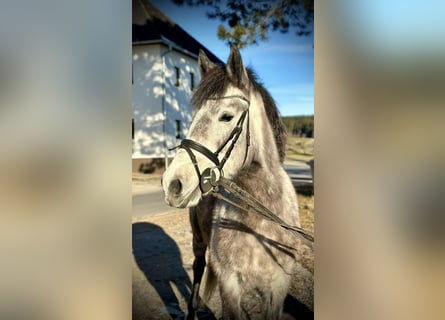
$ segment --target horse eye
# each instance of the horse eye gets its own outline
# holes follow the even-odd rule
[[[225,122],[229,122],[235,117],[232,114],[224,113],[219,117],[219,121]]]

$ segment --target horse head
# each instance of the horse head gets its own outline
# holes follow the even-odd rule
[[[197,205],[203,194],[200,182],[202,172],[207,168],[217,167],[227,178],[234,178],[242,168],[252,161],[252,155],[249,146],[250,142],[249,113],[251,101],[251,84],[248,73],[242,62],[241,56],[237,48],[232,46],[229,58],[225,68],[216,65],[209,60],[202,50],[200,52],[198,61],[201,77],[201,81],[192,99],[194,107],[194,112],[190,128],[187,136],[181,144],[175,157],[163,177],[163,186],[166,201],[169,205],[177,207],[192,207]]]

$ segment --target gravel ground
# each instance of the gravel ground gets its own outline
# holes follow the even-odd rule
[[[133,319],[182,319],[187,309],[186,305],[191,289],[193,256],[192,249],[192,235],[188,217],[188,210],[184,209],[168,213],[133,219],[132,231],[133,241]],[[295,274],[288,296],[285,302],[285,319],[313,319],[313,273],[314,267],[313,252],[308,247],[302,248],[303,256]],[[314,213],[314,197],[298,195],[302,224],[304,228],[313,231]],[[199,313],[199,319],[209,319],[221,317],[219,296],[215,293],[208,305],[210,311]]]

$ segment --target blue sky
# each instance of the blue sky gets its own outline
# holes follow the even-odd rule
[[[277,32],[269,32],[269,40],[265,42],[242,49],[241,52],[245,65],[253,67],[256,72],[277,103],[282,116],[299,115],[309,115],[314,114],[314,62],[313,35],[306,37],[298,37],[292,30],[285,34]],[[175,6],[171,1],[151,0],[155,5],[165,14],[216,55],[223,61],[227,61],[229,50],[228,46],[217,37],[217,27],[220,23],[219,20],[209,20],[205,13],[208,8],[204,7]]]

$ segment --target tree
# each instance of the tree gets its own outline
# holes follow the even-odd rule
[[[289,134],[292,135],[310,138],[314,138],[314,116],[288,116],[286,117],[282,117],[283,122],[286,127]]]
[[[209,7],[207,14],[208,18],[213,19],[218,19],[222,22],[218,27],[217,34],[219,38],[227,43],[236,45],[240,48],[263,41],[268,39],[268,30],[279,31],[282,33],[286,33],[293,28],[298,36],[306,36],[312,34],[312,24],[314,17],[314,0],[279,0],[275,1],[259,0],[248,1],[240,0],[229,0],[225,1],[217,0],[172,0],[175,4],[180,5],[186,4],[190,6],[205,6]]]

